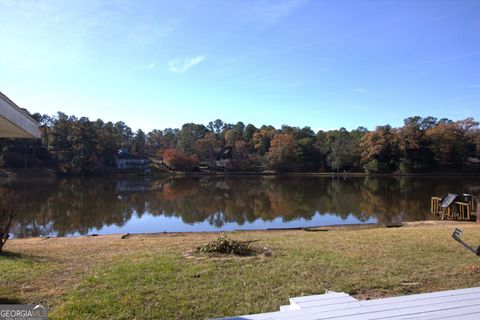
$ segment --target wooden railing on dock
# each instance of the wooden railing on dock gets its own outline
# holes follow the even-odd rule
[[[442,220],[459,220],[468,221],[473,220],[477,217],[478,204],[477,200],[472,196],[468,202],[458,201],[453,202],[446,207],[441,205],[444,198],[436,197],[431,197],[431,213],[438,217]]]
[[[431,197],[431,213],[437,216],[441,215],[440,214],[440,203],[442,200],[442,198],[438,197]]]

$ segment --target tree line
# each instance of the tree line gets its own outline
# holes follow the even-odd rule
[[[389,125],[379,126],[370,131],[363,127],[350,131],[343,128],[336,130],[314,132],[309,126],[301,128],[283,125],[279,129],[267,124],[259,127],[241,122],[230,124],[218,119],[207,124],[186,123],[180,128],[155,129],[147,133],[139,129],[135,132],[124,122],[105,122],[99,119],[92,121],[85,117],[78,118],[60,112],[53,116],[36,113],[31,116],[40,123],[41,141],[29,142],[28,151],[31,159],[44,159],[61,172],[75,174],[88,174],[100,172],[115,166],[116,155],[120,148],[128,149],[131,154],[138,157],[147,157],[162,161],[172,170],[187,171],[203,170],[252,171],[271,170],[285,172],[353,172],[384,173],[397,172],[404,173],[427,172],[439,170],[479,170],[480,146],[480,124],[471,118],[458,121],[416,116],[405,119],[403,126],[396,128]],[[3,140],[0,145],[4,154],[17,150],[19,155],[26,142]]]

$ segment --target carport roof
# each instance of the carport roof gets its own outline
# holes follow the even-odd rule
[[[40,138],[39,124],[22,109],[18,106],[0,91],[0,138]]]

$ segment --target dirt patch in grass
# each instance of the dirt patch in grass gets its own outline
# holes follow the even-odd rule
[[[368,290],[358,291],[354,291],[350,293],[353,297],[359,300],[369,300],[376,299],[384,297],[389,296],[389,291],[385,289],[366,289]]]

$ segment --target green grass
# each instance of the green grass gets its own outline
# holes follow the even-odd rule
[[[41,258],[29,254],[13,253],[7,252],[0,256],[0,271],[1,275],[0,280],[0,303],[18,303],[24,299],[26,294],[24,293],[32,288],[28,285],[32,278],[38,277],[48,269],[48,263]]]
[[[344,291],[360,298],[372,298],[477,286],[480,281],[480,259],[467,251],[451,239],[452,225],[442,226],[390,229],[346,230],[323,232],[288,231],[276,232],[245,232],[229,234],[230,238],[243,240],[262,239],[257,245],[270,247],[274,254],[271,258],[262,256],[243,258],[217,259],[187,259],[181,254],[219,236],[214,234],[200,234],[137,236],[124,240],[114,237],[100,237],[96,239],[52,239],[53,241],[23,243],[19,240],[7,245],[12,250],[34,251],[41,246],[42,262],[31,262],[8,258],[0,260],[0,271],[3,275],[12,267],[14,271],[8,283],[23,282],[29,278],[32,265],[40,264],[35,277],[43,279],[39,284],[32,275],[32,287],[47,286],[49,277],[67,277],[56,291],[44,290],[54,319],[200,319],[272,311],[276,311],[280,305],[287,304],[289,297],[322,293],[326,290]],[[480,228],[473,225],[464,227],[466,242],[480,244]],[[2,289],[2,296],[14,296],[28,298],[28,294],[19,295],[14,285]],[[82,263],[83,267],[71,276],[61,268],[70,260],[68,267],[75,271],[75,264]],[[51,262],[43,262],[49,257],[53,258]]]

